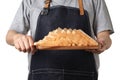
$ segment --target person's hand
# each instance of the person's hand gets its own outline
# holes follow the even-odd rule
[[[97,40],[99,44],[99,48],[94,50],[88,50],[91,52],[100,54],[101,53],[110,48],[110,47],[112,43],[110,36],[109,31],[104,31],[97,34]]]
[[[27,35],[20,34],[16,34],[15,36],[14,34],[13,41],[15,48],[19,50],[19,51],[26,52],[30,52],[34,54],[35,50],[34,43],[32,37]]]

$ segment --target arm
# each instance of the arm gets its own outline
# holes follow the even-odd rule
[[[9,30],[7,33],[6,37],[6,41],[9,45],[14,46],[14,43],[13,38],[17,33],[17,32],[13,30]]]
[[[95,2],[95,12],[96,10],[95,14],[96,12],[95,19],[94,28],[95,30],[94,31],[96,35],[97,40],[100,45],[99,49],[95,50],[92,50],[93,53],[101,53],[106,50],[109,49],[112,43],[110,36],[111,33],[112,35],[113,31],[114,33],[112,23],[110,18],[109,13],[107,9],[107,7],[104,0],[97,0],[93,1]]]
[[[97,34],[97,40],[99,44],[99,48],[95,50],[90,50],[91,52],[100,54],[101,53],[110,48],[110,47],[112,43],[112,41],[110,37],[110,31],[106,30],[104,31],[103,31]]]
[[[30,52],[34,53],[35,49],[33,40],[31,36],[26,35],[19,33],[18,33],[14,30],[9,30],[6,36],[6,42],[11,45],[14,46],[16,46],[14,47],[20,51],[25,52]]]
[[[30,18],[29,16],[30,14],[30,10],[31,4],[30,0],[22,0],[22,2],[17,12],[10,28],[6,36],[6,42],[11,45],[14,46],[16,46],[14,47],[20,51],[25,52],[34,52],[35,49],[33,45],[33,40],[31,36],[26,35],[30,28],[30,22],[29,24],[30,20],[29,22]]]
[[[112,43],[112,41],[110,37],[110,32],[108,31],[103,31],[99,33],[98,33],[97,37],[97,41],[101,44],[100,45],[99,51],[102,52],[110,48],[110,47]]]
[[[106,31],[103,31],[97,34],[97,40],[99,44],[99,48],[97,49],[92,49],[94,50],[90,49],[92,50],[86,50],[90,52],[99,54],[110,48],[110,47],[112,43],[112,41],[110,37],[110,31],[108,30],[104,30]]]

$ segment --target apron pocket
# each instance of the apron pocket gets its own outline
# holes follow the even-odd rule
[[[51,69],[47,68],[43,68],[41,69],[33,70],[32,73],[32,80],[64,80],[63,77],[64,79],[63,73],[63,69]]]

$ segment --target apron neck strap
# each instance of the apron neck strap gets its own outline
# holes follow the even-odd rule
[[[78,0],[79,5],[80,15],[84,15],[84,9],[83,4],[83,0]]]
[[[83,2],[82,0],[78,0],[79,5],[80,15],[84,15],[84,11]],[[44,4],[45,2],[44,8],[47,9],[48,9],[52,0],[45,0]]]
[[[45,0],[44,3],[45,3],[44,8],[48,9],[50,5],[50,2],[53,0]]]

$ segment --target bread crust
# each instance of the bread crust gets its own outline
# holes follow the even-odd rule
[[[54,49],[94,49],[98,48],[98,42],[85,33],[80,29],[74,29],[68,28],[70,29],[64,28],[65,29],[59,28],[58,28],[54,30],[49,32],[48,35],[46,35],[42,40],[38,40],[40,41],[34,43],[34,45],[35,45],[37,49],[51,49],[49,48]]]

